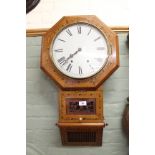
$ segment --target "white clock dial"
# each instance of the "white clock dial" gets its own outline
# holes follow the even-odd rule
[[[70,77],[75,78],[87,78],[94,75],[100,71],[103,68],[107,61],[108,55],[108,46],[106,40],[106,39],[102,33],[95,27],[91,25],[84,23],[77,23],[79,24],[75,24],[68,26],[61,30],[55,38],[53,44],[50,48],[50,56],[52,60],[57,68],[59,70],[64,74]]]

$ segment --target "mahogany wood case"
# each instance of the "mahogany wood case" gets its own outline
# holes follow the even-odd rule
[[[119,67],[119,57],[118,42],[118,38],[115,32],[114,32],[102,22],[95,16],[91,15],[87,16],[66,16],[60,19],[53,27],[49,29],[45,35],[43,37],[42,42],[41,63],[41,69],[53,80],[64,90],[75,90],[79,89],[79,90],[83,89],[90,90],[95,90]],[[94,26],[100,30],[104,35],[106,37],[109,49],[109,56],[107,64],[102,69],[99,73],[89,78],[83,79],[76,79],[68,77],[63,74],[57,69],[52,61],[51,61],[49,53],[50,47],[53,42],[56,35],[65,27],[75,23],[85,23],[90,24]]]
[[[102,145],[102,135],[103,129],[106,124],[104,119],[103,106],[103,91],[101,86],[106,79],[119,67],[119,59],[118,38],[115,32],[114,32],[94,15],[84,15],[82,16],[66,16],[62,18],[51,28],[47,32],[43,37],[42,41],[41,58],[41,69],[60,87],[59,96],[59,120],[57,124],[60,130],[61,138],[63,145],[93,145],[98,146]],[[90,24],[97,28],[105,37],[107,41],[108,47],[108,60],[104,67],[96,74],[90,77],[81,79],[72,78],[61,73],[56,67],[52,61],[50,57],[50,47],[53,43],[56,36],[63,28],[67,26],[76,23],[85,23]]]

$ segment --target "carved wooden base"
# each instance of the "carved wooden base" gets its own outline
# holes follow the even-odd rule
[[[102,141],[103,127],[106,125],[103,123],[58,123],[59,129],[60,127],[60,132],[61,136],[62,144],[68,146],[68,145],[77,146],[100,146],[102,145]]]

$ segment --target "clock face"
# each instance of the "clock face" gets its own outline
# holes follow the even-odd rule
[[[73,24],[62,29],[56,36],[51,47],[50,48],[50,56],[55,65],[59,71],[68,76],[72,78],[79,78],[79,79],[91,77],[92,76],[99,72],[105,65],[107,61],[108,57],[108,47],[106,39],[102,32],[94,26],[86,23],[80,23],[76,24]]]

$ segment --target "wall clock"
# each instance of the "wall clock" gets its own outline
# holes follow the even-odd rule
[[[95,16],[91,15],[84,15],[82,16],[66,16],[62,18],[44,35],[42,40],[41,63],[41,69],[53,80],[57,83],[60,88],[59,97],[59,121],[57,124],[60,129],[61,137],[63,145],[102,145],[102,132],[105,125],[103,111],[103,90],[101,86],[106,79],[118,68],[119,64],[118,39],[116,34],[107,26],[102,22]]]
[[[32,10],[39,4],[40,0],[26,0],[26,13],[28,13]]]

